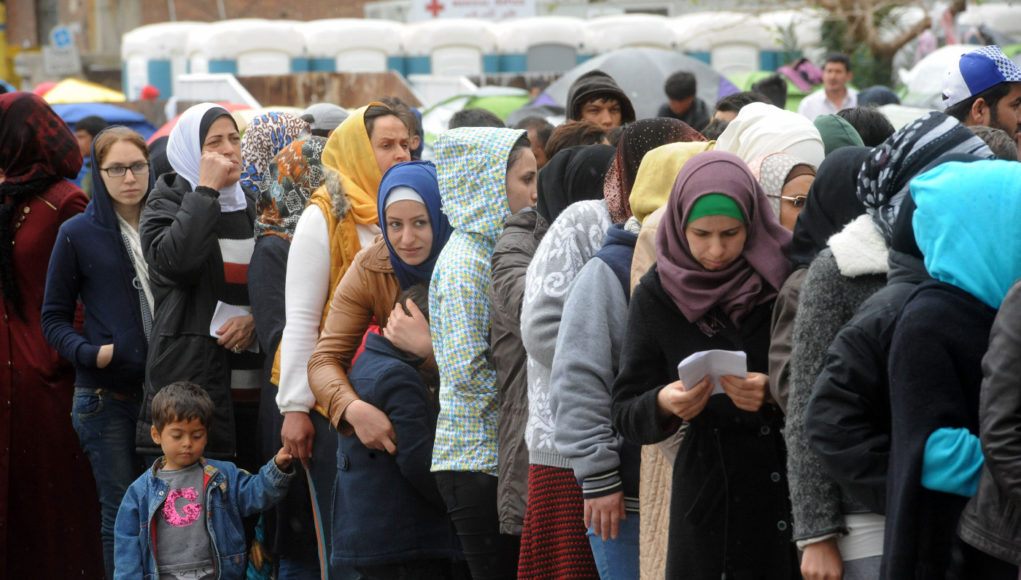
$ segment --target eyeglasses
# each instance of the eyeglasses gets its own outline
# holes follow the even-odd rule
[[[127,171],[130,170],[135,177],[148,174],[149,170],[149,164],[142,162],[133,164],[129,167],[123,166],[113,166],[99,169],[106,172],[109,177],[117,178],[124,177]]]
[[[804,207],[807,201],[807,195],[787,196],[783,195],[767,194],[767,197],[779,199],[791,202],[796,208]]]

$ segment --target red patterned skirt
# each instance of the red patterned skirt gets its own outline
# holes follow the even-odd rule
[[[532,464],[529,466],[528,499],[522,534],[518,571],[518,579],[598,579],[599,575],[592,554],[583,519],[584,504],[580,487],[571,470]]]

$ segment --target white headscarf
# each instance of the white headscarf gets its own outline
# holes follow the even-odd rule
[[[213,103],[201,103],[191,107],[183,113],[171,132],[167,144],[167,157],[174,170],[194,188],[198,186],[200,164],[202,153],[202,144],[200,138],[201,121],[209,110],[222,107]],[[246,197],[238,181],[220,190],[219,201],[222,213],[245,209],[247,205]],[[223,109],[227,117],[231,116]]]
[[[742,107],[736,118],[732,120],[717,141],[715,150],[731,152],[739,157],[747,163],[773,153],[786,153],[814,167],[818,167],[825,156],[825,148],[820,133],[813,123],[803,116],[793,112],[784,110],[769,104],[756,102]]]

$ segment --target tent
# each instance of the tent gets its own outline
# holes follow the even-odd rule
[[[54,87],[47,91],[43,97],[49,104],[111,102],[123,102],[127,100],[122,92],[112,90],[98,84],[73,78],[68,78],[57,83]]]
[[[769,71],[753,71],[749,72],[737,73],[728,76],[729,80],[742,91],[750,91],[754,83],[771,76],[777,73]],[[802,99],[812,91],[804,91],[788,78],[784,77],[787,83],[787,97],[785,109],[796,113]]]
[[[932,52],[916,64],[910,71],[902,69],[898,73],[903,85],[898,91],[903,105],[933,109],[942,109],[942,85],[945,73],[948,67],[959,60],[960,56],[982,47],[979,45],[957,44],[942,47]]]
[[[156,131],[156,127],[149,123],[141,113],[105,103],[74,103],[72,104],[56,104],[52,105],[53,110],[71,127],[81,119],[90,116],[98,116],[111,124],[124,125],[138,132],[146,139]]]
[[[637,119],[655,117],[660,106],[667,101],[663,88],[666,78],[676,71],[685,70],[693,73],[696,77],[698,97],[711,106],[722,97],[740,91],[727,78],[703,62],[675,51],[651,48],[623,48],[591,58],[567,72],[544,91],[558,104],[566,107],[567,93],[572,83],[584,73],[598,69],[612,76],[627,94],[635,108]]]
[[[446,130],[451,117],[460,110],[473,108],[489,110],[504,120],[514,111],[526,105],[530,99],[528,92],[521,89],[505,87],[483,87],[473,92],[453,96],[434,105],[423,112],[422,123],[426,144],[431,146],[434,136]]]

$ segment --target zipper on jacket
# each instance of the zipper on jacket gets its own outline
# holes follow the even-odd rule
[[[204,480],[203,485],[204,486],[203,495],[205,499],[203,508],[205,513],[205,523],[210,539],[210,546],[213,557],[213,564],[214,578],[220,578],[219,565],[219,554],[216,544],[216,538],[211,523],[211,519],[209,507],[210,503],[210,495],[211,491],[209,485],[213,478],[204,472],[205,466],[203,464],[203,476]]]

